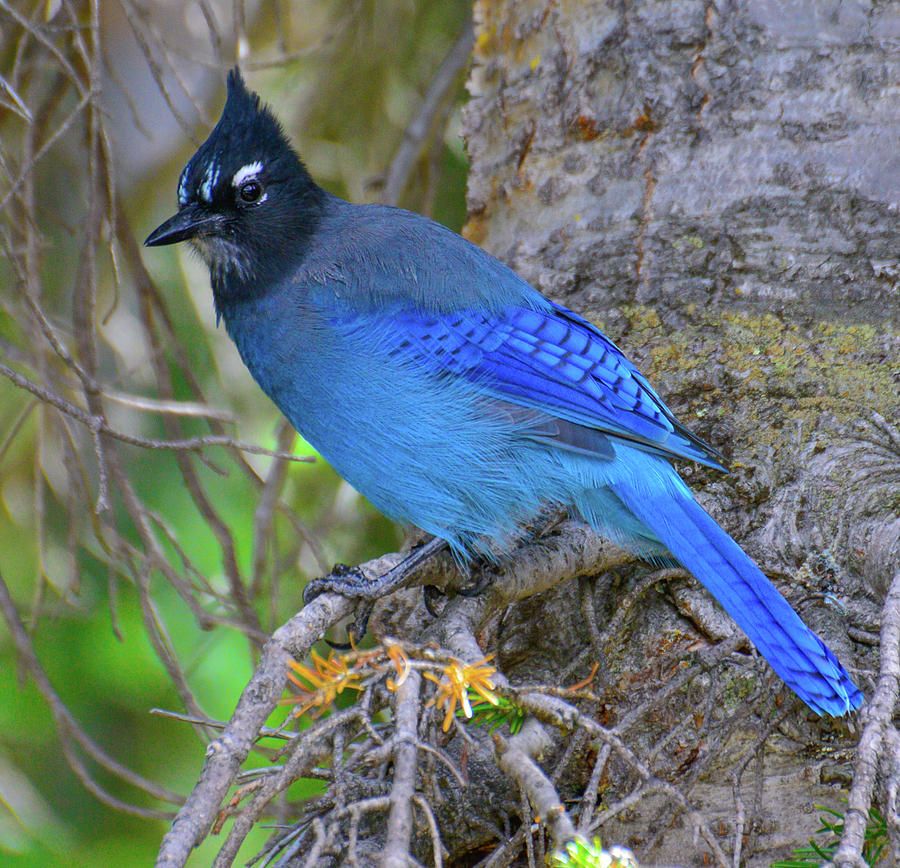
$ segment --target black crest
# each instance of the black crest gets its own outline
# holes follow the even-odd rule
[[[227,76],[227,98],[221,117],[207,139],[186,166],[179,181],[178,198],[180,207],[192,200],[199,200],[209,204],[215,201],[219,191],[227,192],[234,174],[243,166],[256,162],[266,166],[270,175],[283,176],[298,172],[305,176],[305,170],[294,152],[280,123],[270,109],[263,104],[258,94],[248,89],[238,68],[234,67]]]

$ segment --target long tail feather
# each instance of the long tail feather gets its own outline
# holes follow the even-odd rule
[[[835,656],[816,634],[807,627],[785,599],[737,544],[693,499],[668,496],[656,498],[637,495],[619,486],[615,492],[631,511],[654,532],[676,558],[701,581],[742,629],[779,676],[809,706],[818,713],[839,716],[859,706],[863,697]]]

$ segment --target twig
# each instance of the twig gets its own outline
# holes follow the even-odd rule
[[[202,717],[175,712],[167,709],[151,708],[149,714],[169,719],[219,730],[224,730],[227,726],[226,722],[212,719],[207,717]],[[259,736],[287,740],[292,740],[297,737],[296,733],[287,732],[281,727],[261,727]]]
[[[250,454],[264,455],[269,457],[299,462],[313,462],[315,458],[308,456],[299,456],[289,453],[272,450],[238,441],[231,437],[216,435],[210,435],[179,440],[162,440],[139,437],[116,430],[102,417],[93,415],[87,411],[67,401],[55,393],[33,382],[0,361],[0,374],[8,379],[16,385],[86,426],[89,430],[98,432],[130,445],[148,449],[159,449],[181,451],[199,451],[211,446],[220,446],[234,448]]]
[[[421,794],[413,794],[413,801],[419,808],[425,816],[426,822],[432,841],[432,852],[434,868],[442,868],[443,862],[443,848],[436,819],[433,811],[427,800]]]
[[[880,636],[880,667],[875,692],[863,713],[866,719],[859,743],[841,841],[830,863],[835,868],[866,868],[862,856],[865,834],[886,729],[890,726],[898,695],[898,680],[900,676],[900,572],[892,578],[883,609]]]
[[[262,589],[262,584],[267,555],[267,544],[270,539],[275,512],[287,474],[288,462],[281,460],[274,460],[270,467],[254,512],[253,529],[253,560],[250,593],[251,598],[256,598]],[[278,434],[279,451],[288,452],[295,438],[295,431],[285,418],[280,424]],[[270,605],[273,612],[277,610],[277,600],[276,569],[272,578],[272,592],[270,596]]]
[[[310,849],[306,859],[303,864],[303,868],[314,868],[319,864],[319,860],[325,847],[331,843],[332,834],[326,832],[324,824],[320,818],[314,818],[312,822],[312,827],[315,835],[315,839],[313,845]]]
[[[662,689],[656,691],[647,699],[638,705],[630,708],[627,714],[620,719],[615,728],[616,733],[621,734],[646,719],[648,711],[658,706],[688,683],[697,677],[700,672],[697,667],[690,667],[667,681]],[[697,654],[699,661],[706,667],[711,667],[730,655],[742,645],[746,643],[746,639],[742,633],[738,632],[733,636],[712,647],[704,649]]]
[[[250,802],[238,815],[213,864],[213,868],[229,868],[254,824],[275,796],[285,791],[294,781],[308,773],[313,767],[327,758],[331,752],[328,744],[329,736],[337,737],[339,730],[352,722],[357,722],[364,712],[356,706],[352,706],[319,721],[290,744],[291,755],[288,761],[273,774],[261,779]]]
[[[471,53],[474,41],[474,28],[470,19],[464,27],[462,33],[436,73],[416,115],[406,129],[402,143],[390,166],[380,200],[385,204],[396,205],[409,179],[410,173],[442,102]]]
[[[177,805],[183,801],[179,795],[144,778],[121,764],[104,751],[84,732],[51,684],[36,655],[30,637],[23,624],[4,580],[0,575],[0,613],[5,621],[19,657],[50,709],[71,762],[74,757],[67,748],[69,735],[91,758],[108,771],[130,784],[161,800]],[[143,812],[143,809],[127,806],[134,809],[130,813]]]
[[[354,602],[333,594],[323,594],[277,630],[263,648],[260,662],[243,693],[225,731],[208,746],[203,768],[195,786],[163,840],[156,864],[157,868],[182,868],[193,850],[206,836],[214,821],[220,805],[265,722],[281,696],[287,681],[288,661],[291,657],[302,658],[327,629],[352,611]]]
[[[550,829],[556,849],[562,850],[566,843],[574,839],[576,830],[554,786],[534,760],[550,747],[551,741],[544,728],[535,718],[528,718],[516,735],[506,738],[495,732],[494,742],[500,769],[521,786],[542,823]],[[529,818],[525,815],[522,823],[529,823]]]
[[[580,803],[577,828],[577,832],[582,835],[586,835],[595,811],[600,782],[611,752],[611,745],[605,743],[599,751],[587,786],[584,792]]]
[[[197,402],[170,400],[160,400],[141,395],[123,394],[104,390],[103,396],[112,401],[133,408],[153,413],[169,414],[181,417],[190,417],[216,419],[225,422],[235,423],[234,414],[227,410],[211,407]]]
[[[421,675],[412,669],[397,691],[395,717],[396,736],[394,748],[394,771],[391,792],[391,805],[384,848],[380,865],[384,868],[407,868],[413,824],[412,806],[417,774],[417,730],[420,702]]]
[[[582,727],[593,737],[609,745],[641,778],[643,783],[639,789],[642,796],[654,792],[662,792],[688,813],[694,826],[703,836],[711,850],[713,857],[721,868],[730,868],[729,863],[705,820],[676,787],[657,777],[641,758],[613,731],[608,729],[572,705],[557,698],[536,693],[509,689],[518,705],[542,721],[569,730]],[[599,825],[611,813],[607,812],[594,820],[594,825]]]
[[[780,715],[776,715],[764,729],[751,749],[747,749],[744,761],[735,770],[732,776],[732,789],[735,806],[735,825],[734,842],[732,862],[733,868],[739,868],[741,861],[741,855],[746,819],[746,810],[740,788],[742,776],[750,762],[755,758],[762,762],[763,750],[765,743],[771,735],[793,711],[793,705],[788,705]]]
[[[167,86],[165,72],[153,52],[148,34],[150,30],[140,7],[136,7],[128,0],[121,0],[121,6],[132,32],[158,88],[173,116],[191,141],[196,141],[193,129],[179,110]],[[164,51],[163,53],[169,69],[184,92],[190,95],[175,67],[169,61]],[[201,105],[192,99],[193,106],[204,126],[210,126],[210,121]]]

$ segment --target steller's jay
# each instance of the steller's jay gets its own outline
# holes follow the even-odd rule
[[[595,326],[543,296],[498,260],[444,227],[413,213],[391,207],[349,204],[315,185],[277,121],[235,69],[229,74],[227,101],[220,121],[184,169],[178,187],[178,212],[147,237],[147,246],[190,240],[209,265],[216,309],[252,375],[302,435],[354,486],[387,516],[408,521],[446,541],[461,562],[476,556],[496,557],[514,546],[526,526],[550,506],[566,508],[598,531],[646,558],[678,560],[707,587],[787,684],[817,713],[841,715],[861,704],[862,695],[839,662],[729,535],[698,504],[669,461],[678,457],[721,469],[718,453],[680,425],[644,377]]]

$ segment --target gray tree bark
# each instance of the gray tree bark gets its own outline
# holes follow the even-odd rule
[[[897,154],[900,7],[874,2],[613,2],[513,0],[476,3],[476,53],[464,129],[471,161],[467,235],[504,260],[541,290],[597,322],[644,371],[683,422],[726,454],[733,467],[728,476],[685,466],[684,473],[706,508],[735,536],[871,694],[882,601],[900,562],[900,405],[897,205],[900,200],[900,158]],[[492,623],[485,639],[510,679],[574,684],[599,662],[592,688],[657,777],[677,785],[709,822],[729,855],[738,847],[746,865],[767,865],[805,843],[818,826],[814,803],[839,809],[850,783],[854,724],[810,716],[765,666],[715,665],[653,705],[651,697],[682,676],[685,657],[734,631],[694,580],[677,578],[647,591],[638,565],[595,580],[572,583],[517,604]],[[600,806],[619,805],[600,829],[604,842],[630,845],[645,862],[703,866],[710,855],[680,808],[659,793],[618,803],[636,784],[625,768],[610,760],[599,780]],[[459,858],[492,840],[484,800],[514,808],[519,796],[494,776],[479,780],[470,760],[470,780],[441,819],[444,839]],[[583,796],[600,746],[584,741],[550,756],[544,768],[558,767],[560,793],[574,804]],[[618,615],[615,633],[599,646],[597,632]],[[622,599],[640,603],[622,615]]]

